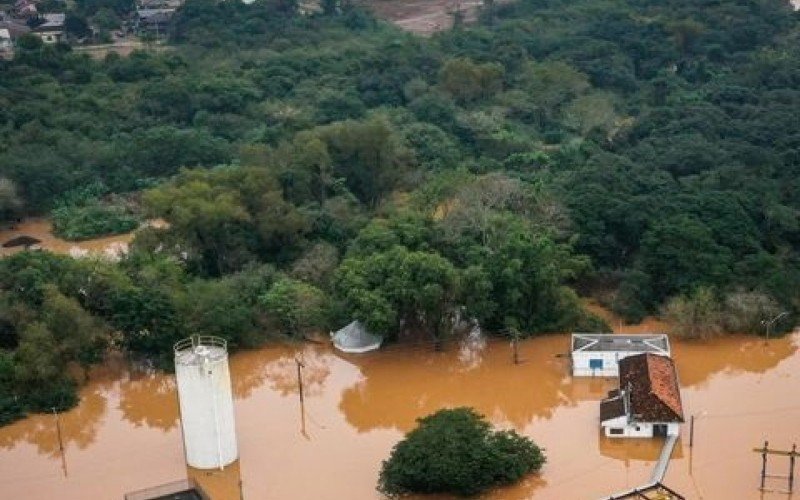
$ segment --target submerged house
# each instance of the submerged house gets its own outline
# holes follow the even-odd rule
[[[677,373],[673,361],[669,357],[651,353],[644,353],[626,357],[619,361],[619,389],[610,392],[607,398],[602,401],[600,407],[600,420],[606,436],[611,437],[664,437],[680,434],[680,425],[684,419]]]
[[[573,376],[586,376],[615,377],[619,375],[618,362],[627,357],[644,353],[652,353],[670,357],[670,346],[668,337],[664,334],[632,334],[628,335],[605,333],[576,333],[572,335],[571,352],[572,370]]]

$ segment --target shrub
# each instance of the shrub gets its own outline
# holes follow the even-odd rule
[[[764,322],[772,319],[781,311],[779,306],[773,298],[763,293],[755,291],[737,291],[727,295],[724,302],[725,314],[724,321],[726,330],[733,332],[752,333],[765,330]]]
[[[713,289],[706,287],[699,287],[690,294],[680,295],[669,300],[664,311],[664,316],[669,324],[672,325],[672,333],[679,337],[687,339],[706,339],[717,335],[723,332],[722,320],[723,314],[719,302],[715,296]]]
[[[52,211],[53,230],[56,235],[68,240],[82,240],[101,236],[119,234],[129,232],[139,227],[139,219],[120,203],[104,203],[100,199],[108,190],[102,183],[92,183],[85,187],[68,191],[56,202],[56,206]]]
[[[54,233],[64,239],[74,241],[109,235],[127,233],[139,227],[139,219],[130,213],[123,207],[111,205],[105,205],[98,202],[94,202],[83,206],[65,206],[54,209],[52,213]]]
[[[282,278],[275,282],[266,294],[260,296],[260,301],[276,326],[283,333],[295,336],[318,330],[325,326],[328,309],[328,298],[323,291],[312,285],[289,278]]]
[[[414,493],[448,493],[463,496],[477,495],[493,487],[513,483],[529,473],[539,470],[545,461],[545,457],[541,449],[529,439],[512,431],[493,431],[489,423],[472,409],[464,408],[445,409],[418,420],[419,425],[394,447],[388,460],[383,462],[378,488],[382,493],[392,496]]]

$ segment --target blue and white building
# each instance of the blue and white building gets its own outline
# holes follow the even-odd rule
[[[669,338],[664,334],[632,334],[628,335],[607,333],[574,333],[572,337],[571,350],[572,372],[573,376],[588,377],[619,377],[619,361],[627,357],[639,354],[650,353],[668,357],[671,356]]]

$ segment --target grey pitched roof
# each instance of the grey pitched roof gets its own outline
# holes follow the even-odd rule
[[[663,334],[629,334],[629,335],[606,333],[575,333],[572,337],[572,351],[602,351],[619,352],[623,351],[650,352],[668,354],[670,350],[668,337]]]
[[[624,416],[626,415],[623,398],[618,395],[616,398],[607,399],[602,401],[600,407],[600,420],[605,421]]]
[[[344,352],[353,352],[351,353],[365,352],[379,348],[382,342],[382,337],[373,334],[368,331],[362,323],[356,320],[331,335],[335,347]]]
[[[48,13],[42,15],[44,22],[33,29],[34,32],[55,31],[63,30],[65,21],[65,14],[61,13]]]
[[[155,9],[138,9],[136,13],[140,22],[149,23],[166,23],[172,18],[176,10],[174,9],[153,8]]]

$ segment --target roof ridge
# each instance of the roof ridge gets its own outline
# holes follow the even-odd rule
[[[649,392],[655,396],[659,401],[672,411],[679,417],[683,419],[682,403],[679,384],[677,377],[677,371],[674,362],[671,358],[652,353],[645,353],[645,357],[648,373],[647,382],[649,386]],[[669,398],[665,399],[658,390],[654,390],[653,381],[657,379],[657,375],[655,372],[656,367],[653,361],[657,358],[662,358],[662,362],[668,366],[675,384],[677,400],[673,401]]]

